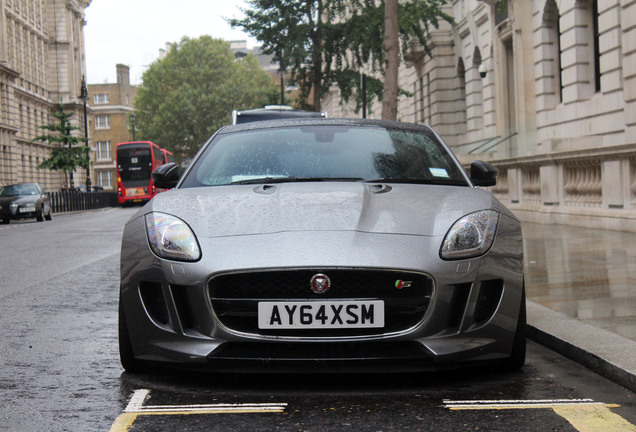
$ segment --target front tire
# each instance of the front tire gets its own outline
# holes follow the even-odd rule
[[[36,219],[39,223],[40,222],[44,221],[44,207],[43,205],[40,209],[40,210],[36,215]]]
[[[118,334],[119,344],[120,362],[125,371],[131,373],[139,373],[149,370],[145,362],[137,359],[135,359],[128,329],[122,304],[120,300],[119,307],[119,319]]]
[[[525,285],[522,290],[522,296],[518,320],[510,357],[503,362],[504,368],[509,371],[517,371],[524,367],[526,355],[526,326],[527,322],[526,309]]]

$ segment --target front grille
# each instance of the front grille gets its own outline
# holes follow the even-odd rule
[[[208,286],[212,307],[216,316],[226,328],[245,333],[278,336],[306,336],[317,337],[369,335],[399,332],[416,326],[425,316],[433,293],[433,281],[429,276],[419,273],[370,269],[325,269],[321,268],[278,271],[264,271],[218,275],[211,279]],[[385,328],[361,329],[280,329],[266,330],[258,328],[257,313],[259,301],[346,300],[383,300],[385,311]],[[331,279],[331,287],[326,293],[316,294],[310,290],[310,279],[318,273],[324,273]],[[410,285],[397,290],[396,285],[397,281],[409,281]]]
[[[325,342],[308,343],[278,342],[271,343],[265,342],[232,342],[226,343],[209,355],[209,359],[223,359],[240,361],[245,360],[310,360],[314,359],[327,360],[348,360],[359,359],[363,360],[386,359],[404,360],[410,358],[428,358],[433,357],[432,353],[422,345],[416,342],[410,341],[408,342],[355,342],[351,343]]]

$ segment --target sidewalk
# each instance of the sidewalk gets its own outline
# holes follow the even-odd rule
[[[523,228],[529,337],[541,343],[636,392],[636,234],[631,233],[563,226],[523,223]]]

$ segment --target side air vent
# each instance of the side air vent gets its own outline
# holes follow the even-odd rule
[[[161,284],[150,282],[141,282],[139,286],[140,293],[143,304],[147,312],[152,320],[159,324],[167,325],[169,322],[169,316],[167,307]]]
[[[459,329],[463,319],[471,289],[472,283],[464,283],[462,284],[454,285],[452,298],[448,316],[448,327]]]
[[[176,285],[171,285],[170,287],[176,310],[183,330],[185,331],[192,330],[200,332],[200,330],[196,324],[195,317],[192,306],[191,300],[188,294],[189,287]]]
[[[494,280],[482,281],[481,283],[474,314],[474,319],[477,324],[482,324],[491,319],[497,309],[501,299],[503,291],[503,280],[498,279]]]

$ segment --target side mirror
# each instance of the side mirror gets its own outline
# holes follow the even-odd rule
[[[486,162],[480,161],[473,161],[471,164],[470,175],[472,183],[476,186],[495,186],[498,174],[498,169],[492,165]]]
[[[151,176],[155,187],[163,189],[169,189],[173,188],[178,184],[180,177],[180,172],[179,165],[171,162],[160,166],[151,172]]]

